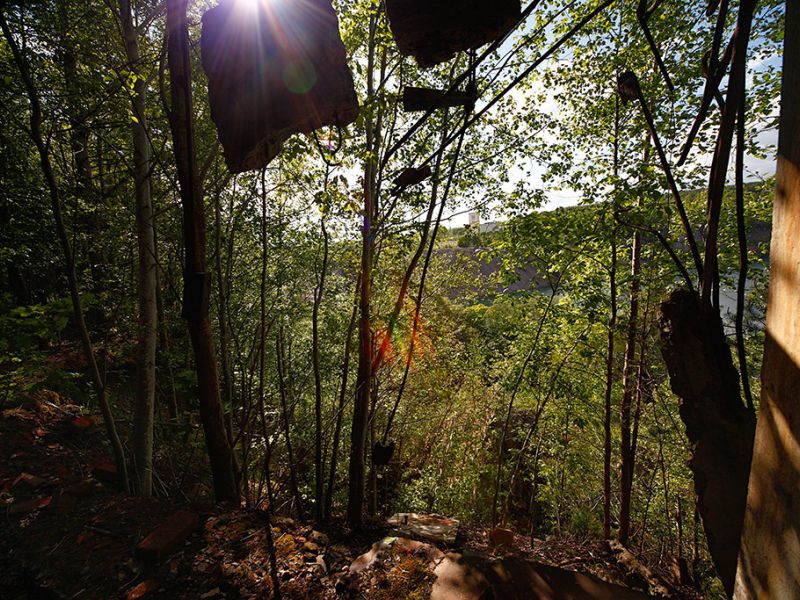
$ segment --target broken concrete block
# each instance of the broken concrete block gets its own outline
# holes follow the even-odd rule
[[[397,513],[388,519],[388,523],[394,527],[393,532],[401,536],[416,538],[447,545],[455,543],[460,521],[433,514]]]
[[[199,523],[199,517],[195,512],[182,510],[175,513],[164,521],[142,541],[138,544],[135,550],[136,558],[145,562],[156,563],[172,553],[186,541],[196,529]]]
[[[266,166],[279,152],[284,142],[294,133],[307,133],[325,126],[345,126],[356,119],[359,109],[353,79],[346,61],[346,51],[340,37],[338,20],[330,0],[294,0],[290,2],[248,2],[224,0],[204,14],[201,40],[202,63],[208,78],[211,115],[218,131],[226,162],[231,172],[236,173]]]
[[[477,555],[450,553],[437,566],[434,572],[437,578],[430,595],[431,600],[480,600],[486,598],[495,598],[507,600],[528,600],[533,598],[545,600],[646,600],[652,597],[640,592],[605,582],[592,575],[574,572],[515,557],[493,560]]]
[[[385,0],[385,7],[391,30],[401,54],[415,57],[420,67],[427,68],[451,59],[459,52],[474,49],[501,38],[519,19],[521,12],[520,0]]]

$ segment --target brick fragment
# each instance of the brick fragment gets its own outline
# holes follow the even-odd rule
[[[165,520],[143,540],[138,544],[135,550],[135,555],[137,559],[150,563],[157,563],[172,553],[182,545],[196,529],[199,523],[199,516],[191,511],[182,510],[175,513]]]
[[[492,529],[489,536],[492,545],[497,546],[503,546],[512,547],[514,543],[514,535],[513,531],[506,529],[497,527]]]
[[[68,424],[68,427],[71,432],[75,434],[82,434],[91,429],[94,424],[93,420],[91,418],[84,415],[80,416],[70,420]]]
[[[156,580],[148,579],[138,584],[129,591],[126,596],[126,600],[139,600],[157,589],[159,584]]]
[[[101,463],[94,467],[92,471],[92,474],[95,479],[104,485],[113,488],[120,488],[120,477],[116,465],[109,463]]]

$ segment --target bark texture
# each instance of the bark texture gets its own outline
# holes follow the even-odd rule
[[[800,123],[800,1],[790,0],[787,4],[781,119],[770,257],[771,267],[759,421],[756,434],[735,595],[736,600],[771,598],[797,598],[800,582],[800,446],[800,319],[800,198]]]
[[[364,197],[358,329],[359,355],[351,435],[347,521],[353,528],[361,525],[364,496],[366,435],[369,413],[369,398],[373,377],[373,357],[371,319],[372,270],[375,248],[375,229],[377,218],[375,199],[378,166],[376,160],[380,135],[380,124],[376,124],[369,118],[365,122],[366,145],[369,150],[364,167]],[[370,18],[367,69],[367,97],[372,98],[375,92],[374,75],[376,47],[377,16],[373,13]]]
[[[155,241],[150,179],[150,150],[145,118],[147,83],[139,71],[140,55],[137,30],[133,22],[130,1],[120,0],[120,16],[128,66],[136,76],[131,99],[133,115],[132,134],[134,153],[135,205],[138,257],[138,279],[137,386],[137,399],[134,418],[134,437],[133,441],[137,491],[144,496],[152,496],[154,406],[155,402],[157,323]]]
[[[183,237],[185,254],[183,308],[183,315],[187,322],[195,358],[201,419],[214,482],[215,496],[218,501],[238,501],[239,495],[235,474],[234,459],[225,428],[219,390],[216,357],[212,332],[208,317],[209,277],[206,271],[204,207],[201,182],[197,164],[193,122],[188,30],[186,14],[188,0],[167,0],[167,23],[168,35],[167,56],[171,82],[170,93],[172,103],[170,120],[183,208]]]
[[[662,303],[659,318],[663,356],[668,368],[672,390],[681,399],[680,414],[692,447],[689,465],[693,473],[699,508],[714,564],[728,594],[732,593],[745,504],[756,416],[742,404],[739,389],[739,379],[719,316],[710,306],[703,307],[697,294],[684,290],[676,290]]]
[[[632,405],[634,394],[635,377],[634,373],[637,330],[638,326],[641,264],[641,235],[638,230],[634,232],[631,254],[631,273],[630,304],[624,365],[623,372],[623,390],[620,413],[620,423],[621,445],[620,496],[619,541],[624,545],[628,543],[630,533],[631,499],[634,473],[633,466],[633,449],[631,431],[631,421]]]

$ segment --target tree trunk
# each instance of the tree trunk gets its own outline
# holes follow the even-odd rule
[[[611,476],[612,446],[611,429],[614,365],[614,335],[616,326],[617,308],[616,264],[617,260],[616,228],[612,235],[612,262],[609,276],[610,282],[610,293],[611,305],[608,326],[608,333],[606,363],[606,375],[604,413],[604,494],[603,499],[604,521],[604,539],[611,539]]]
[[[233,377],[230,362],[230,356],[228,322],[228,282],[223,274],[222,259],[222,231],[221,194],[217,193],[214,201],[215,215],[215,263],[217,283],[217,318],[219,330],[220,346],[220,358],[222,377],[222,384],[221,397],[224,404],[232,410],[234,391]]]
[[[614,358],[614,337],[617,315],[617,285],[616,280],[617,258],[617,200],[615,196],[614,201],[614,225],[612,230],[611,247],[611,267],[609,272],[610,288],[610,313],[608,325],[604,411],[604,450],[603,454],[604,464],[604,475],[603,479],[604,487],[603,503],[604,519],[604,538],[608,540],[611,536],[611,477],[612,445],[611,430]],[[613,153],[613,171],[616,179],[619,168],[619,150],[620,98],[618,92],[615,96],[615,111]]]
[[[367,457],[371,457],[371,450],[375,447],[376,439],[376,426],[375,422],[377,414],[378,388],[378,380],[374,377],[372,385],[370,397],[370,415],[368,420],[369,428],[369,444],[366,449]],[[377,513],[377,467],[371,459],[368,481],[368,513],[370,517],[374,517]]]
[[[75,322],[81,338],[82,347],[88,363],[91,378],[96,391],[107,434],[113,450],[121,481],[125,490],[130,490],[125,456],[107,397],[105,383],[100,372],[87,326],[84,317],[76,273],[73,251],[62,215],[59,188],[41,129],[42,120],[41,103],[26,61],[16,42],[1,10],[0,12],[0,27],[11,51],[24,83],[30,104],[30,136],[38,152],[42,169],[48,188],[55,225],[65,262],[66,272]]]
[[[260,221],[261,263],[259,293],[259,329],[258,372],[257,407],[259,420],[265,445],[265,450],[263,474],[266,481],[269,504],[267,511],[268,515],[273,511],[271,487],[271,438],[266,418],[265,395],[266,369],[266,338],[271,325],[267,327],[266,310],[267,264],[267,195],[265,177],[265,170],[261,171],[261,217]],[[245,482],[249,489],[249,481]]]
[[[650,327],[651,314],[650,313],[650,292],[649,289],[645,301],[645,308],[642,323],[638,361],[635,399],[636,399],[633,417],[631,440],[631,470],[635,471],[639,432],[643,400],[645,394],[651,395],[649,391],[644,388],[648,384],[645,380],[645,373],[647,365],[647,360],[648,338]]]
[[[623,545],[627,545],[630,533],[631,494],[633,479],[633,464],[631,434],[631,411],[635,378],[634,374],[635,364],[636,339],[638,328],[638,321],[641,265],[641,234],[638,230],[634,231],[631,253],[631,271],[630,304],[623,375],[623,391],[620,412],[620,422],[621,442],[620,455],[621,461],[620,484],[620,511],[618,539]]]
[[[373,227],[375,223],[375,200],[374,196],[377,165],[375,151],[377,145],[370,116],[366,124],[366,135],[367,157],[365,162],[364,183],[364,201],[361,260],[361,285],[359,307],[360,313],[358,327],[359,337],[359,359],[351,435],[347,521],[352,528],[361,526],[364,495],[365,471],[365,452],[371,385],[373,376],[372,366],[371,298],[372,276],[372,266],[375,242],[375,235]],[[368,83],[367,97],[372,98],[374,91],[373,76],[375,57],[377,18],[373,13],[370,17],[367,73]]]
[[[351,317],[345,337],[345,346],[342,367],[341,386],[338,405],[335,417],[335,422],[331,453],[330,466],[327,490],[325,500],[324,517],[325,521],[329,521],[332,514],[333,494],[334,496],[339,444],[342,426],[344,409],[346,402],[348,377],[350,361],[352,335],[355,329],[359,306],[360,280],[356,284],[356,290]]]
[[[186,320],[195,356],[200,412],[214,482],[215,496],[218,501],[239,502],[239,492],[236,482],[233,454],[226,434],[220,397],[214,341],[208,317],[209,277],[206,271],[204,207],[201,184],[196,157],[191,89],[191,67],[189,59],[189,41],[186,13],[188,0],[167,0],[167,29],[168,35],[167,54],[170,77],[171,106],[170,121],[183,207],[183,236],[185,257],[184,274],[183,315]]]
[[[662,303],[659,318],[663,355],[668,369],[673,392],[681,399],[680,414],[692,447],[689,465],[693,473],[699,509],[707,536],[709,549],[719,575],[728,594],[732,594],[745,502],[755,424],[755,414],[743,405],[739,392],[739,379],[718,313],[708,303],[703,307],[697,293],[677,289]]]
[[[498,517],[498,504],[502,475],[502,469],[505,453],[505,449],[514,403],[526,369],[539,345],[539,341],[546,321],[558,292],[560,280],[560,275],[558,280],[552,286],[548,301],[540,317],[531,347],[525,357],[515,380],[509,399],[499,441],[496,466],[491,515],[493,526],[499,524]],[[415,319],[418,318],[418,311],[415,311]],[[420,288],[419,299],[422,294],[422,288]]]
[[[152,216],[154,247],[155,252],[154,261],[156,266],[155,277],[156,304],[158,341],[157,352],[157,371],[161,372],[160,380],[166,389],[167,399],[167,407],[169,418],[177,424],[178,412],[178,404],[174,378],[170,358],[170,342],[169,329],[164,308],[163,295],[161,291],[161,270],[159,266],[159,249],[156,222],[156,215],[157,211],[154,207]]]
[[[719,306],[718,232],[724,192],[728,179],[728,168],[735,124],[741,98],[746,88],[747,52],[757,0],[742,0],[739,5],[736,27],[732,42],[733,46],[727,92],[720,122],[714,155],[710,172],[708,191],[705,255],[703,266],[701,298],[704,305],[711,305],[718,310]]]
[[[138,286],[137,395],[134,418],[134,462],[138,493],[144,496],[152,496],[153,446],[153,435],[156,374],[155,368],[157,333],[156,280],[155,246],[150,178],[150,151],[146,128],[146,81],[139,71],[140,55],[136,29],[133,23],[130,0],[120,0],[120,15],[128,67],[136,76],[131,99],[134,122],[132,123],[136,214],[136,226],[138,246]]]
[[[800,478],[800,408],[797,401],[800,383],[800,267],[800,112],[800,1],[791,0],[786,3],[781,114],[770,258],[771,265],[766,327],[766,339],[762,370],[762,389],[759,420],[756,433],[735,596],[738,600],[764,598],[792,598],[797,596],[800,577],[800,492],[797,483]]]
[[[280,397],[281,401],[284,437],[287,449],[287,455],[290,471],[290,481],[292,492],[296,505],[296,509],[298,518],[301,522],[305,520],[305,514],[299,489],[297,473],[290,433],[290,418],[287,399],[287,395],[286,382],[284,373],[285,363],[285,356],[283,350],[283,329],[280,328],[276,337],[276,365],[278,376]]]
[[[322,522],[324,517],[323,502],[324,480],[323,472],[322,431],[322,385],[319,356],[319,311],[324,292],[325,281],[328,264],[328,253],[329,239],[323,215],[320,223],[323,236],[323,254],[320,274],[317,286],[315,290],[312,317],[312,358],[315,388],[315,517],[318,522]]]
[[[88,124],[90,113],[82,103],[83,92],[79,78],[78,64],[75,39],[70,33],[72,26],[68,3],[58,3],[58,9],[60,25],[60,53],[67,96],[65,104],[69,125],[70,146],[75,169],[75,195],[93,209],[85,217],[90,236],[89,244],[86,249],[91,275],[91,289],[98,294],[103,291],[104,275],[108,261],[103,252],[102,235],[105,229],[100,203],[95,193],[95,187],[89,151],[90,137],[90,128]]]

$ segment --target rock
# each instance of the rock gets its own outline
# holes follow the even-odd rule
[[[284,530],[293,529],[297,528],[297,523],[291,517],[283,516],[277,516],[273,515],[271,519],[273,526],[277,526]]]
[[[92,474],[95,479],[104,485],[110,488],[117,489],[121,487],[120,483],[121,483],[119,474],[116,465],[107,462],[99,464],[92,469]]]
[[[68,422],[67,426],[70,432],[76,435],[80,435],[85,433],[93,427],[94,423],[92,419],[84,415],[72,419]]]
[[[329,537],[325,534],[316,530],[312,530],[309,536],[310,541],[314,542],[320,546],[328,546],[330,542]]]
[[[337,579],[334,587],[335,591],[338,595],[353,594],[357,591],[358,585],[358,577],[356,573],[347,572]]]
[[[396,538],[389,537],[373,544],[370,550],[356,558],[351,564],[348,571],[353,574],[357,574],[381,560],[389,551]]]
[[[37,489],[47,484],[46,480],[30,473],[22,472],[16,479],[12,485],[12,488],[18,486],[33,490]]]
[[[378,542],[374,543],[370,550],[355,559],[349,569],[351,573],[359,573],[365,569],[372,566],[377,563],[383,562],[389,554],[392,546],[397,538],[392,537],[388,537]]]
[[[87,480],[75,483],[64,488],[63,493],[78,498],[83,498],[92,496],[98,491],[98,487],[95,482]]]
[[[159,584],[156,580],[149,579],[140,583],[129,591],[126,596],[126,600],[137,600],[144,597],[157,589]]]
[[[327,566],[325,562],[324,557],[323,555],[318,555],[315,560],[316,564],[320,567],[321,571],[321,574],[326,574],[327,572]]]
[[[327,548],[327,554],[328,564],[331,571],[336,571],[346,567],[350,563],[351,558],[348,554],[349,550],[345,546],[335,545]]]
[[[144,562],[157,563],[177,549],[195,530],[199,523],[199,516],[191,511],[182,510],[175,513],[163,522],[143,540],[138,544],[135,550],[136,557]]]
[[[14,503],[8,510],[8,515],[24,515],[46,507],[51,504],[52,499],[51,495],[46,497],[38,498]]]
[[[388,523],[394,527],[393,531],[396,535],[421,539],[439,544],[450,545],[455,544],[460,521],[433,514],[397,513],[388,519]]]
[[[347,569],[347,575],[357,576],[370,567],[379,566],[394,551],[399,554],[414,555],[428,563],[431,568],[446,556],[439,549],[430,544],[401,537],[389,537],[373,544],[369,551],[356,558]]]
[[[303,551],[308,553],[315,554],[319,553],[320,547],[312,541],[306,541],[302,547]]]
[[[492,529],[489,536],[490,541],[493,546],[505,546],[511,548],[514,544],[514,534],[512,530],[497,527]]]
[[[413,555],[428,563],[432,567],[436,563],[444,558],[444,553],[435,546],[431,544],[400,537],[396,539],[393,545],[393,549],[400,552]]]
[[[60,514],[66,514],[72,512],[77,506],[77,498],[73,495],[62,493],[55,498],[51,506]]]
[[[213,494],[207,485],[200,483],[194,483],[187,487],[184,492],[189,502],[193,505],[201,506],[209,504],[212,502]]]

